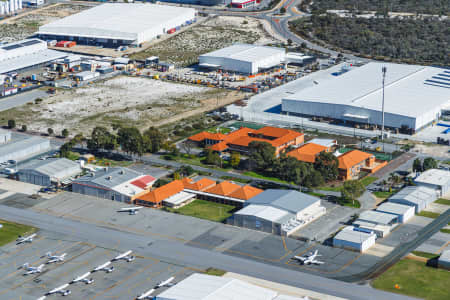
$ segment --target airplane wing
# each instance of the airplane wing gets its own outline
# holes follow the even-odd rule
[[[314,260],[312,261],[311,262],[311,263],[321,265],[325,263],[321,261]]]
[[[299,256],[294,256],[294,259],[304,262],[306,259],[305,257]]]

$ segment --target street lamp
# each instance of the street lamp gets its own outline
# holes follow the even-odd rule
[[[383,153],[384,151],[384,127],[385,117],[384,112],[385,94],[385,79],[387,70],[386,66],[383,66],[382,69],[382,120],[381,137],[383,145]]]

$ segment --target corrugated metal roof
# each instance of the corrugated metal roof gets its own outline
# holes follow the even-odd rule
[[[51,34],[89,37],[122,39],[127,40],[137,40],[139,36],[150,29],[156,28],[161,28],[167,25],[166,31],[170,29],[171,23],[175,23],[174,20],[179,19],[181,15],[189,14],[193,17],[195,13],[195,9],[181,7],[151,4],[106,3],[44,25],[39,28],[38,34]]]
[[[251,204],[262,205],[269,205],[280,209],[285,210],[291,213],[296,214],[301,211],[315,203],[320,202],[320,199],[294,190],[283,190],[269,189],[248,200],[247,203]]]
[[[450,186],[450,171],[443,170],[439,169],[429,169],[424,172],[418,176],[415,180],[415,182],[420,183],[424,183],[433,185],[446,186]]]
[[[268,289],[245,282],[237,279],[201,274],[195,273],[158,295],[158,298],[164,299],[183,300],[258,300],[272,300],[277,296],[276,292]]]
[[[6,60],[0,61],[0,73],[4,73],[25,68],[32,66],[49,62],[66,57],[68,54],[66,53],[49,49],[45,49],[34,53],[28,54],[10,59]]]
[[[248,205],[234,214],[242,215],[253,216],[266,220],[276,223],[282,224],[286,218],[291,219],[295,216],[294,215],[284,210],[269,206],[261,205]]]
[[[250,44],[234,44],[234,45],[224,48],[205,54],[204,54],[199,57],[220,57],[234,59],[243,61],[254,62],[261,60],[266,59],[271,56],[285,53],[285,49],[281,48],[254,45]]]
[[[345,105],[374,110],[381,111],[382,86],[381,81],[381,67],[386,65],[387,69],[385,87],[385,112],[415,117],[420,117],[424,113],[449,103],[448,88],[426,84],[425,81],[443,72],[443,69],[434,67],[400,64],[371,62],[361,67],[356,67],[339,76],[330,76],[314,85],[283,99]]]
[[[334,239],[347,241],[355,243],[359,243],[361,244],[370,238],[374,235],[376,234],[372,233],[367,233],[359,231],[354,230],[354,226],[347,226],[342,230],[335,235]]]
[[[16,133],[12,133],[12,136],[10,141],[4,144],[0,144],[0,157],[34,146],[40,144],[48,144],[48,148],[50,148],[50,141],[36,136],[30,136]]]
[[[131,181],[131,180],[136,178],[142,176],[142,174],[133,170],[126,168],[119,167],[115,168],[107,168],[107,167],[103,169],[95,172],[93,176],[87,175],[77,179],[73,182],[76,183],[89,184],[90,182],[95,184],[109,188],[112,188],[121,184],[125,182]]]
[[[387,212],[390,213],[402,215],[410,210],[414,210],[414,207],[412,206],[404,205],[396,203],[388,202],[386,202],[382,204],[377,208],[377,211]]]
[[[393,220],[397,218],[396,216],[391,214],[385,213],[379,211],[367,210],[369,211],[364,211],[359,215],[358,220],[360,220],[381,224],[386,224],[384,225],[390,224]]]
[[[65,158],[51,158],[44,160],[35,160],[23,166],[18,172],[24,173],[28,171],[34,171],[48,176],[59,180],[63,180],[76,175],[80,174],[82,170],[79,163],[70,160]]]
[[[412,203],[414,203],[418,204],[423,202],[427,202],[428,199],[436,199],[436,191],[430,188],[419,186],[409,186],[404,188],[397,193],[390,197],[389,200],[393,199],[397,199],[406,200]]]

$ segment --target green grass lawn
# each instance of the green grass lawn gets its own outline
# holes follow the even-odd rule
[[[234,206],[221,204],[209,201],[203,200],[194,200],[194,201],[178,209],[174,209],[168,208],[167,210],[172,212],[177,213],[184,215],[205,219],[218,222],[224,222],[227,218],[231,216],[235,208]]]
[[[450,200],[441,198],[437,200],[436,199],[435,203],[446,205],[450,205]]]
[[[439,217],[440,214],[434,212],[426,211],[422,211],[416,215],[421,216],[435,219],[435,218]]]
[[[321,186],[316,188],[318,190],[328,191],[339,192],[342,190],[342,186],[334,186],[336,187],[328,186]]]
[[[30,234],[36,231],[36,228],[31,227],[26,225],[19,224],[6,221],[0,220],[0,224],[4,225],[3,226],[0,230],[0,246],[2,246],[16,240],[17,239],[19,235],[25,235]]]
[[[444,300],[448,299],[448,288],[450,285],[450,272],[444,270],[426,266],[425,263],[412,260],[405,259],[400,261],[372,282],[372,286],[378,289],[385,290],[391,292],[403,294],[429,300]],[[396,284],[400,285],[398,289],[394,288]]]
[[[339,199],[338,200],[339,204],[343,206],[351,207],[356,208],[360,208],[361,206],[360,202],[357,200],[349,200],[341,198]]]
[[[412,251],[412,254],[429,259],[436,258],[438,255],[431,253],[420,251]]]
[[[450,234],[450,229],[441,229],[440,232],[448,234]]]
[[[374,194],[373,195],[377,197],[377,198],[386,199],[390,197],[394,192],[377,191],[372,193]]]
[[[235,177],[231,176],[221,176],[220,179],[231,181],[243,183],[247,184],[253,181],[251,180],[249,180]]]
[[[321,193],[311,192],[306,192],[306,194],[308,194],[312,196],[318,197],[321,198],[319,197],[324,197],[325,195]]]
[[[272,181],[287,184],[291,184],[288,182],[275,177],[270,177],[259,174],[252,171],[245,171],[247,172],[243,172],[243,176],[244,175],[252,177],[261,179],[270,180]]]
[[[375,177],[367,176],[360,180],[363,185],[366,186],[370,185],[372,183],[378,179]]]

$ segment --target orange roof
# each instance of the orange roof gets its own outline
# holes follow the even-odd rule
[[[243,200],[248,200],[253,197],[263,192],[263,190],[247,185],[236,190],[229,195],[229,197],[235,198]]]
[[[185,188],[192,190],[201,191],[203,191],[212,187],[216,185],[216,182],[210,179],[207,178],[203,178],[196,182],[191,181],[190,183],[185,182]]]
[[[254,130],[249,128],[243,127],[242,127],[239,129],[234,131],[227,134],[226,139],[228,141],[229,141],[236,138],[243,136],[248,136],[249,133],[254,131]]]
[[[294,132],[288,129],[273,127],[269,126],[265,126],[265,127],[258,129],[260,130],[253,131],[253,134],[258,135],[260,134],[271,137],[278,138],[288,134],[288,133],[292,132]]]
[[[184,190],[184,185],[182,180],[176,180],[171,182],[145,194],[137,198],[140,200],[146,201],[154,203],[159,203],[168,198]]]
[[[228,146],[226,142],[227,141],[223,141],[221,142],[220,142],[208,147],[209,148],[214,151],[216,151],[221,152],[226,150],[227,148],[228,150]]]
[[[283,136],[276,139],[272,141],[271,142],[273,146],[278,147],[287,143],[288,142],[293,140],[297,138],[298,137],[303,135],[303,133],[296,132],[294,131],[290,131],[290,132]]]
[[[369,158],[373,156],[373,154],[368,153],[357,150],[353,150],[348,152],[347,152],[338,157],[339,164],[338,168],[341,169],[349,169],[356,165],[356,164],[360,163]]]
[[[256,138],[248,136],[241,136],[243,137],[239,137],[233,140],[228,142],[228,144],[231,144],[241,146],[248,147],[249,144],[254,141],[266,142],[270,144],[271,144],[272,141],[260,138]]]
[[[193,141],[200,142],[206,139],[221,141],[225,139],[226,137],[227,136],[221,133],[212,133],[204,131],[205,132],[201,132],[190,137],[188,139]]]
[[[205,191],[205,192],[218,195],[227,196],[234,192],[235,191],[240,188],[240,186],[231,182],[227,181],[224,181],[206,190]]]
[[[319,155],[321,152],[326,151],[327,147],[320,145],[312,143],[309,143],[302,146],[287,153],[287,156],[290,156],[295,158],[301,161],[312,163],[314,163],[317,155]]]

